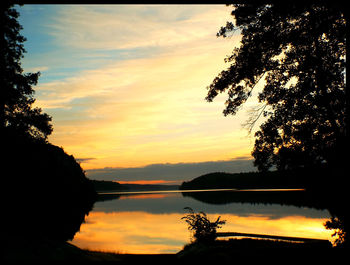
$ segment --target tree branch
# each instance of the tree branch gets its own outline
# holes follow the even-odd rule
[[[249,117],[246,121],[246,122],[242,124],[243,127],[248,129],[248,134],[250,135],[255,124],[258,121],[262,114],[265,110],[267,106],[267,104],[262,105],[264,106],[260,106],[256,108],[252,108],[250,111],[250,113]]]

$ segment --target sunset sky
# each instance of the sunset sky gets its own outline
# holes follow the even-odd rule
[[[222,113],[227,95],[220,95],[211,104],[205,101],[207,88],[218,73],[228,67],[223,60],[241,42],[239,31],[229,39],[216,38],[217,31],[231,19],[231,7],[221,5],[27,5],[16,8],[20,13],[19,23],[23,26],[22,35],[26,37],[25,48],[27,52],[21,63],[25,72],[42,72],[36,88],[36,105],[52,116],[54,130],[49,139],[51,143],[63,147],[66,152],[79,159],[84,170],[110,168],[129,168],[142,167],[152,164],[164,164],[193,163],[249,159],[254,143],[253,132],[250,136],[242,126],[250,109],[257,104],[254,100],[248,102],[236,116],[224,117]]]

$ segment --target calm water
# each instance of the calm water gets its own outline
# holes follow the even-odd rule
[[[245,197],[244,201],[249,201],[249,196],[260,196],[259,191],[247,193],[232,191],[203,191],[194,193],[167,192],[129,193],[122,193],[110,195],[105,195],[105,201],[96,202],[93,209],[72,242],[74,244],[84,249],[110,251],[121,253],[175,253],[181,250],[185,244],[189,243],[191,234],[187,229],[187,224],[181,219],[187,212],[183,207],[190,207],[197,211],[203,211],[207,213],[210,219],[214,221],[219,215],[227,222],[218,232],[237,232],[326,239],[330,239],[333,232],[325,229],[324,224],[330,217],[329,211],[299,206],[281,205],[277,203],[259,203],[237,202],[237,197],[241,196]],[[294,191],[285,191],[292,195]],[[278,194],[272,197],[278,198]]]

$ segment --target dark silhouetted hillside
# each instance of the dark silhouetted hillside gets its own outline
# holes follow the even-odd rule
[[[96,180],[91,180],[92,183],[96,191],[115,191],[124,190],[128,190],[128,188],[123,185],[119,183],[114,181]]]
[[[4,204],[3,211],[3,220],[5,224],[5,235],[9,236],[16,235],[31,237],[46,238],[64,240],[72,239],[92,207],[96,199],[96,193],[92,183],[85,175],[82,169],[73,156],[69,155],[60,147],[41,141],[35,141],[12,135],[7,135],[6,141],[2,146],[2,167],[1,192]]]
[[[296,172],[281,172],[273,171],[271,172],[266,172],[262,173],[257,172],[239,173],[230,173],[218,172],[206,174],[187,182],[183,182],[179,188],[179,189],[183,190],[196,189],[215,189],[234,188],[238,189],[257,188],[301,188],[304,186],[300,180],[300,175]]]

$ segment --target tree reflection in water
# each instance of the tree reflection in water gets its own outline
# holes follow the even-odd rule
[[[324,196],[325,192],[316,191],[311,191],[263,191],[257,192],[251,191],[229,192],[220,192],[220,196],[218,196],[219,192],[202,193],[200,192],[183,192],[182,196],[188,196],[200,201],[211,204],[226,204],[234,202],[250,203],[254,204],[258,203],[269,204],[275,204],[288,205],[300,207],[306,207],[318,209],[324,209],[329,211],[332,217],[324,225],[326,229],[334,230],[334,245],[337,246],[345,247],[349,245],[347,224],[348,216],[347,210],[344,206],[345,199],[338,193],[335,197],[334,193],[332,198],[328,191],[328,196]]]

